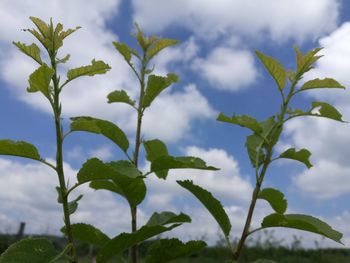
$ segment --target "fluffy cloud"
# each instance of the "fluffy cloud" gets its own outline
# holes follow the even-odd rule
[[[67,27],[83,26],[84,27],[68,38],[61,52],[62,57],[68,53],[72,55],[71,60],[61,68],[62,72],[73,67],[89,64],[92,58],[101,59],[111,65],[112,70],[103,76],[87,77],[79,79],[65,88],[62,93],[63,115],[68,116],[89,115],[116,121],[118,125],[132,133],[136,119],[130,116],[134,116],[131,108],[124,105],[110,105],[106,103],[106,95],[113,90],[122,88],[128,91],[131,97],[138,97],[138,84],[124,60],[114,49],[111,42],[119,39],[111,30],[107,28],[106,23],[118,13],[119,0],[106,0],[101,2],[91,1],[53,1],[49,2],[43,1],[38,1],[34,4],[23,0],[15,3],[8,1],[2,1],[0,5],[0,32],[2,36],[1,47],[4,52],[0,53],[1,59],[0,66],[1,72],[0,76],[5,82],[17,98],[44,112],[50,112],[49,105],[40,94],[27,94],[26,91],[28,75],[35,69],[36,65],[14,47],[9,45],[14,40],[30,43],[34,40],[28,33],[20,32],[21,28],[33,27],[28,16],[37,16],[46,20],[53,15],[55,22],[60,21]],[[180,139],[189,130],[193,119],[203,119],[212,117],[213,110],[206,99],[194,88],[176,91],[173,98],[171,92],[158,99],[158,105],[162,105],[162,111],[168,114],[159,115],[159,111],[150,110],[147,114],[147,120],[156,121],[156,125],[167,132],[163,137],[172,140]],[[182,102],[182,109],[177,110],[172,102],[170,106],[168,102],[180,98]],[[188,57],[195,51],[195,44],[188,43]],[[177,129],[168,129],[163,123],[170,123]],[[154,136],[153,133],[146,134],[152,129],[144,128],[146,135]],[[159,72],[165,72],[161,63]],[[170,51],[169,56],[173,53],[179,51]],[[194,107],[196,101],[201,102]],[[145,126],[151,127],[150,123]]]
[[[254,2],[234,0],[206,1],[200,0],[188,1],[184,0],[176,1],[170,1],[154,0],[145,2],[141,0],[133,0],[134,14],[134,20],[139,22],[145,29],[159,32],[174,25],[184,27],[203,39],[213,38],[219,36],[225,36],[237,33],[251,37],[257,37],[268,34],[273,40],[282,41],[288,39],[302,40],[306,38],[315,38],[324,34],[335,28],[338,16],[339,3],[335,0],[283,1],[263,0],[265,1]]]
[[[193,65],[193,69],[199,72],[202,77],[210,82],[213,88],[231,91],[235,91],[253,83],[257,75],[257,72],[254,65],[254,57],[249,51],[243,50],[236,50],[224,47],[217,47],[205,58],[199,58],[194,61]]]

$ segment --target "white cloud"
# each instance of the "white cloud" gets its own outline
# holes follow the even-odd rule
[[[89,64],[92,58],[101,59],[111,65],[112,69],[107,75],[81,78],[66,86],[62,93],[63,116],[71,116],[88,115],[115,121],[121,128],[127,128],[128,132],[133,133],[134,129],[135,118],[131,119],[134,115],[130,107],[123,105],[116,106],[107,104],[106,96],[113,90],[122,88],[128,91],[131,97],[138,97],[138,83],[122,57],[113,48],[112,42],[119,39],[110,29],[106,28],[106,22],[119,12],[119,0],[89,1],[36,1],[34,5],[29,1],[22,0],[15,3],[11,1],[1,1],[0,6],[0,32],[2,36],[1,49],[6,50],[0,54],[1,58],[0,66],[1,72],[0,76],[7,84],[16,97],[35,108],[45,112],[50,112],[48,102],[39,94],[27,94],[26,90],[28,77],[37,66],[10,44],[14,39],[28,43],[33,42],[33,38],[26,32],[20,32],[21,28],[33,27],[28,16],[37,16],[47,20],[52,15],[55,22],[60,21],[67,27],[74,27],[78,25],[83,27],[67,39],[60,55],[63,56],[68,53],[72,55],[70,61],[62,68],[62,72],[73,67]],[[211,107],[205,98],[194,88],[186,88],[185,90],[174,93],[174,97],[170,93],[158,99],[157,104],[165,108],[166,114],[159,114],[160,111],[150,110],[147,114],[148,123],[144,130],[147,135],[153,136],[152,124],[148,121],[154,121],[156,126],[162,131],[168,132],[163,136],[172,140],[178,140],[189,131],[193,119],[205,119],[213,116]],[[185,46],[187,56],[191,57],[196,51],[196,44],[190,40]],[[173,100],[182,99],[179,119],[176,111],[167,105],[174,105]],[[179,54],[179,49],[171,49],[168,54],[172,59]],[[164,72],[166,58],[163,56],[163,65],[161,58],[159,71]],[[195,107],[193,98],[198,100],[199,104]],[[173,129],[168,128],[168,123],[172,124]]]
[[[198,58],[193,63],[193,69],[199,72],[202,77],[210,82],[213,88],[231,91],[235,91],[245,87],[253,83],[257,75],[257,72],[254,65],[254,57],[249,51],[243,50],[235,50],[231,48],[221,47],[217,47],[205,58]]]
[[[300,0],[294,1],[290,0],[282,1],[265,0],[256,2],[234,0],[222,0],[216,1],[204,0],[185,1],[187,0],[173,1],[152,0],[152,1],[133,0],[134,14],[134,20],[138,22],[145,30],[151,30],[155,32],[159,32],[164,30],[171,26],[179,26],[184,27],[203,39],[208,39],[219,36],[225,36],[237,33],[252,37],[270,36],[275,41],[281,41],[289,39],[299,40],[303,40],[307,38],[315,38],[324,34],[334,29],[337,21],[339,4],[337,0],[314,0],[304,1]]]

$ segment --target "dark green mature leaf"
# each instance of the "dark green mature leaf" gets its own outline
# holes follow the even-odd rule
[[[324,102],[313,102],[311,111],[315,110],[315,109],[319,108],[318,111],[319,113],[314,114],[317,116],[318,114],[319,116],[331,119],[338,121],[343,122],[342,117],[342,115],[336,108],[329,104]]]
[[[168,156],[168,151],[166,145],[160,140],[156,139],[154,140],[144,141],[143,143],[146,153],[146,157],[148,161],[152,162],[156,159],[162,156]],[[155,172],[158,178],[166,178],[168,174],[168,170],[160,170],[162,171]]]
[[[0,263],[50,263],[55,259],[57,259],[57,257],[60,253],[57,252],[52,243],[48,240],[44,238],[27,238],[13,244],[1,255],[0,259]]]
[[[129,64],[133,55],[137,57],[139,57],[139,56],[136,51],[127,45],[127,44],[119,42],[113,42],[113,44],[116,49],[124,58]]]
[[[158,171],[168,170],[171,169],[190,169],[211,170],[219,170],[218,168],[211,166],[207,166],[207,165],[202,159],[195,157],[188,156],[182,157],[165,156],[161,156],[157,158],[151,163],[151,171],[154,172],[158,172],[155,174],[159,175]],[[160,177],[164,180],[165,178]]]
[[[72,80],[79,77],[84,76],[93,76],[97,74],[103,74],[107,72],[107,71],[111,69],[111,67],[107,64],[100,60],[99,61],[93,60],[91,61],[91,65],[84,66],[72,69],[71,69],[67,72],[67,76],[68,80]]]
[[[112,92],[107,96],[108,100],[108,103],[125,103],[130,105],[133,107],[135,107],[135,104],[136,102],[130,98],[128,94],[123,90],[116,90]]]
[[[122,195],[122,192],[118,185],[116,185],[113,181],[107,180],[98,180],[90,182],[89,186],[94,189],[97,190],[105,190],[109,191]]]
[[[77,198],[72,201],[71,200],[68,204],[68,210],[70,215],[74,213],[77,209],[78,208],[78,204],[79,200],[83,197],[83,195],[79,195]]]
[[[113,179],[114,178],[119,175],[118,174],[118,173],[100,160],[96,158],[94,158],[87,160],[83,165],[77,175],[78,183],[81,184],[95,180]]]
[[[117,126],[111,122],[105,120],[89,117],[75,117],[71,118],[72,122],[70,126],[72,131],[84,131],[103,135],[111,140],[125,152],[126,152],[129,146],[129,142],[127,137],[123,131]]]
[[[264,188],[266,189],[262,189],[259,194],[258,197],[260,199],[266,200],[276,212],[280,214],[284,214],[287,208],[287,201],[284,197],[284,194],[278,190],[277,189],[269,188]]]
[[[22,157],[31,159],[36,160],[41,160],[40,153],[39,155],[38,151],[35,146],[29,143],[22,141],[2,140],[0,140],[0,155],[6,155]]]
[[[286,84],[287,74],[281,63],[274,59],[274,58],[267,56],[262,53],[258,51],[256,51],[256,53],[258,57],[264,65],[267,70],[274,79],[276,82],[280,90],[282,90]]]
[[[179,258],[186,257],[199,252],[201,250],[206,247],[206,243],[203,241],[190,241],[186,243],[181,242],[178,238],[173,238],[171,239],[162,239],[151,245],[147,253],[146,259],[146,263],[163,263],[171,261]]]
[[[320,58],[323,56],[316,56],[316,54],[323,48],[317,48],[308,52],[304,55],[303,55],[298,47],[295,47],[296,56],[297,68],[297,74],[299,77],[299,78],[306,72],[312,69],[312,65]]]
[[[182,224],[174,224],[168,227],[158,225],[156,226],[144,226],[140,228],[140,229],[133,233],[123,233],[119,235],[112,239],[104,245],[98,254],[96,260],[97,263],[104,263],[114,256],[119,254],[128,248],[143,241],[167,231],[169,231],[176,227]]]
[[[146,190],[147,192],[146,186],[142,177],[138,170],[129,166],[124,165],[129,162],[123,161],[114,162],[108,163],[109,168],[110,167],[119,174],[113,178],[113,181],[119,189],[117,193],[123,196],[127,200],[131,207],[135,207],[143,201],[146,195]],[[138,175],[138,177],[135,176]]]
[[[259,123],[256,119],[252,117],[247,115],[237,116],[232,116],[231,118],[227,116],[226,116],[222,113],[221,112],[217,118],[217,121],[227,122],[228,123],[240,125],[240,126],[245,127],[253,131],[254,132],[259,133],[263,130],[262,129]]]
[[[72,234],[74,237],[74,239],[91,244],[98,246],[102,246],[107,243],[110,239],[109,237],[100,230],[93,226],[88,224],[80,223],[75,223],[77,224],[72,224],[71,227]],[[65,227],[60,230],[64,233],[66,233],[66,229]]]
[[[48,67],[44,62],[40,67],[31,74],[29,78],[29,86],[27,89],[28,92],[35,92],[39,91],[43,93],[45,97],[50,98],[50,88],[49,86],[52,78],[55,72],[52,68]]]
[[[227,214],[226,213],[222,205],[211,193],[197,185],[193,184],[193,182],[188,180],[184,180],[186,181],[177,181],[178,184],[192,193],[207,209],[215,219],[219,225],[223,232],[225,236],[229,236],[231,229],[231,224]]]
[[[32,58],[41,65],[42,63],[41,57],[40,55],[40,51],[39,47],[35,44],[34,43],[28,46],[26,44],[19,42],[13,42],[14,45],[18,47],[20,51],[21,51],[28,56]]]
[[[146,225],[148,226],[161,225],[165,225],[173,223],[189,223],[191,222],[191,218],[188,215],[181,213],[178,215],[175,214],[175,213],[167,211],[166,211],[159,213],[157,212],[153,213]]]
[[[309,151],[306,149],[302,149],[298,151],[295,150],[295,148],[291,148],[287,150],[280,155],[280,158],[284,158],[296,160],[303,163],[309,168],[313,167],[312,166],[312,165],[309,160],[309,159],[311,155],[310,151]]]
[[[143,105],[141,105],[145,108],[150,106],[153,101],[161,92],[172,84],[178,81],[178,76],[175,74],[170,73],[165,77],[161,76],[151,75],[148,78],[148,80],[144,98],[143,99]]]
[[[154,57],[156,55],[162,50],[167,47],[172,46],[179,43],[179,41],[178,40],[170,39],[157,39],[153,45],[147,50],[147,55],[148,59],[150,59]]]
[[[301,90],[306,90],[324,88],[336,88],[345,89],[345,87],[335,80],[331,78],[317,79],[319,78],[315,79],[305,82],[300,89]]]
[[[271,214],[264,218],[262,224],[262,228],[277,227],[281,227],[292,228],[306,231],[318,234],[333,240],[342,244],[341,239],[343,235],[337,231],[333,229],[326,223],[314,217],[306,215],[298,214],[289,214],[285,215],[277,214]]]

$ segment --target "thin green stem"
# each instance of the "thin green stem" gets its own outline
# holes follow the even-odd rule
[[[58,176],[63,209],[64,215],[64,220],[68,242],[72,244],[72,248],[70,252],[70,263],[77,263],[78,261],[76,255],[71,227],[69,208],[68,201],[68,197],[63,166],[63,133],[61,121],[61,107],[59,95],[60,94],[59,81],[57,74],[57,67],[55,57],[55,55],[51,55],[51,65],[54,71],[53,79],[53,108],[55,120],[56,140],[56,145],[57,149],[56,156],[56,171]]]

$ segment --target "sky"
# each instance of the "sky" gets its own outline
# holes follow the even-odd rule
[[[112,45],[112,41],[120,41],[136,47],[133,37],[134,22],[138,23],[145,34],[178,39],[181,43],[162,52],[154,61],[156,74],[177,73],[182,80],[163,93],[145,114],[142,132],[145,139],[159,138],[167,143],[170,153],[174,155],[194,155],[221,169],[217,172],[185,170],[171,172],[166,182],[153,175],[146,179],[149,194],[139,209],[139,221],[141,226],[154,211],[168,210],[188,213],[192,218],[192,224],[184,225],[168,234],[185,240],[204,237],[209,244],[215,244],[220,235],[217,224],[193,196],[176,184],[177,179],[189,179],[212,192],[223,204],[233,224],[232,237],[238,237],[241,232],[254,185],[254,173],[244,146],[245,138],[249,133],[243,128],[215,121],[218,113],[252,115],[260,121],[278,112],[280,99],[276,86],[255,55],[255,49],[278,59],[286,68],[295,69],[294,46],[298,45],[303,52],[322,46],[323,56],[304,79],[333,77],[345,86],[350,87],[350,2],[337,0],[261,0],[257,1],[221,0],[130,0],[49,0],[0,0],[0,135],[1,139],[24,140],[34,144],[48,161],[55,159],[54,124],[49,105],[40,95],[26,92],[28,77],[37,66],[13,45],[12,40],[31,44],[35,39],[20,29],[33,27],[28,16],[36,16],[47,21],[52,17],[54,22],[61,22],[66,28],[83,27],[65,40],[60,55],[71,54],[70,60],[58,70],[63,74],[70,68],[88,64],[93,58],[103,60],[113,68],[107,74],[82,78],[65,88],[62,97],[64,129],[69,129],[69,116],[91,116],[112,121],[127,132],[130,142],[135,140],[136,114],[125,105],[108,104],[106,97],[112,90],[125,89],[133,98],[137,98],[137,81],[125,62]],[[263,186],[278,188],[284,193],[288,201],[288,213],[302,213],[319,217],[344,234],[343,242],[350,247],[350,162],[350,125],[317,118],[299,118],[288,123],[276,148],[276,155],[290,147],[310,149],[313,166],[309,171],[302,164],[291,161],[280,161],[272,164]],[[15,232],[20,222],[25,220],[27,233],[40,233],[58,234],[63,222],[61,208],[56,202],[57,177],[49,169],[37,163],[17,158],[0,157],[0,232]],[[112,236],[130,229],[130,215],[126,202],[108,192],[100,191],[95,192],[84,185],[74,195],[84,194],[78,210],[72,217],[72,221],[91,223]],[[74,133],[67,138],[64,147],[65,172],[71,183],[75,182],[76,173],[88,158],[97,157],[105,161],[117,160],[123,157],[120,151],[101,136],[82,133]],[[307,109],[312,101],[323,101],[331,103],[339,109],[344,119],[350,121],[350,91],[311,90],[292,101],[294,106]],[[311,247],[316,239],[324,246],[339,246],[332,241],[322,240],[319,236],[302,232],[277,229],[275,235],[286,240],[285,246],[294,234],[302,238],[304,246]],[[259,201],[252,225],[258,227],[262,218],[273,212],[266,202]],[[143,170],[150,166],[143,157],[141,164]]]

